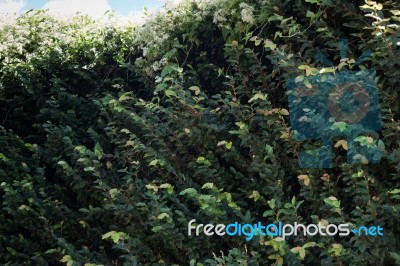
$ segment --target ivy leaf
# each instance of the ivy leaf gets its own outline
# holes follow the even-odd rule
[[[172,96],[177,96],[176,92],[169,89],[165,91],[165,95],[169,97]]]
[[[202,189],[212,189],[214,186],[214,184],[212,183],[205,183],[202,187]]]
[[[158,215],[157,218],[157,219],[162,220],[162,219],[170,217],[168,213],[162,213]]]
[[[100,159],[101,159],[103,155],[103,150],[99,143],[96,143],[94,150],[95,154],[99,160]]]
[[[251,195],[249,197],[250,199],[254,199],[255,203],[256,202],[260,199],[260,193],[257,191],[253,190]]]
[[[188,188],[184,190],[179,193],[179,195],[186,195],[193,196],[197,195],[197,191],[193,188]]]
[[[332,130],[340,129],[338,130],[341,132],[345,131],[346,127],[347,129],[347,124],[344,122],[335,122],[331,127]]]
[[[270,40],[269,39],[265,39],[267,40],[264,40],[264,47],[266,48],[270,48],[268,49],[274,50],[276,48],[276,44]]]
[[[343,149],[347,151],[348,149],[348,144],[346,140],[339,140],[339,142],[338,140],[334,146],[336,148],[342,146],[343,148]]]
[[[324,199],[324,201],[326,204],[336,208],[339,208],[340,207],[340,203],[337,199],[336,197],[332,196],[329,197]]]
[[[298,178],[299,180],[303,181],[304,185],[307,186],[308,186],[310,182],[310,177],[309,179],[308,175],[299,175]]]

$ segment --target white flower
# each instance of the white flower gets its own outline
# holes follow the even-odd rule
[[[243,22],[249,23],[253,23],[254,22],[254,18],[253,14],[254,10],[254,7],[246,4],[247,3],[242,3],[239,5],[241,9],[242,7],[241,13],[241,17]]]
[[[159,64],[160,62],[160,66],[162,66],[166,65],[168,61],[167,58],[164,57],[160,60]]]
[[[153,63],[152,67],[153,71],[158,71],[160,69],[160,65],[158,61],[157,61]]]
[[[221,22],[225,22],[227,20],[224,13],[225,13],[223,9],[220,9],[214,14],[213,19],[213,23],[218,24]]]
[[[143,56],[146,57],[148,52],[148,48],[146,47],[144,47],[143,50]]]
[[[155,79],[155,83],[161,83],[163,79],[159,76],[156,76]]]

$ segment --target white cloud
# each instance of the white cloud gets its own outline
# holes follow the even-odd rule
[[[7,14],[12,14],[16,13],[16,14],[20,13],[25,5],[26,4],[24,0],[0,0],[0,13],[2,14],[9,13]]]
[[[126,16],[120,16],[120,18],[123,22],[128,23],[140,25],[144,24],[150,17],[158,11],[157,9],[150,9],[148,8],[146,13],[144,10],[140,11],[132,11]]]
[[[94,18],[99,18],[103,16],[106,11],[111,10],[110,6],[106,0],[51,0],[44,5],[42,9],[49,9],[49,13],[57,16],[74,15],[78,12],[92,16]]]

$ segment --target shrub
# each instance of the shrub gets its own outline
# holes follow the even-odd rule
[[[0,33],[0,187],[1,191],[0,262],[7,265],[41,265],[65,263],[71,265],[263,265],[267,264],[388,265],[400,262],[397,220],[399,216],[400,138],[398,89],[399,84],[400,6],[395,2],[309,0],[301,1],[198,1],[184,2],[151,18],[141,27],[117,27],[82,17],[67,22],[53,19],[41,11],[31,11],[19,17],[15,23],[2,26]],[[349,68],[366,49],[373,50],[372,57],[363,66],[376,69],[384,129],[379,133],[385,148],[381,164],[347,164],[343,139],[335,150],[334,169],[303,169],[298,166],[299,153],[316,145],[309,142],[295,142],[291,135],[285,81],[300,76],[304,79],[321,71],[325,67],[314,59],[318,50],[335,62],[334,73]],[[355,225],[381,225],[384,229],[384,237],[358,236],[339,238],[293,236],[287,239],[254,237],[250,242],[241,237],[187,236],[187,223],[193,219],[205,223],[255,222],[348,223]],[[346,38],[350,45],[347,60],[340,60],[338,41]]]

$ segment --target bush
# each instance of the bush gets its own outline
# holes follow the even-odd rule
[[[399,84],[400,6],[395,2],[309,0],[301,1],[201,1],[184,2],[151,18],[141,27],[123,27],[79,17],[67,22],[53,19],[42,11],[31,11],[19,17],[15,23],[3,25],[0,31],[0,187],[1,191],[0,262],[6,265],[55,265],[61,262],[70,265],[261,265],[269,264],[284,265],[387,265],[400,263],[399,227],[400,141],[398,88]],[[319,73],[324,66],[315,60],[318,50],[337,64],[330,70],[337,72],[353,66],[356,59],[367,49],[373,50],[372,58],[362,65],[367,69],[376,69],[384,129],[379,133],[385,148],[380,164],[347,164],[344,141],[335,147],[334,169],[303,169],[298,166],[298,154],[318,144],[294,141],[290,129],[285,81],[300,76],[304,79]],[[284,241],[280,238],[254,237],[250,242],[241,237],[187,236],[187,224],[192,218],[202,223],[252,223],[256,221],[292,223],[348,223],[354,225],[381,225],[384,229],[384,237],[351,236],[343,238],[315,236],[292,236]],[[338,42],[346,38],[351,46],[346,60],[341,60]]]

